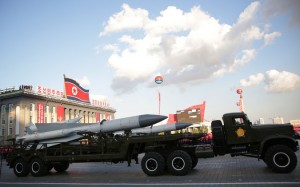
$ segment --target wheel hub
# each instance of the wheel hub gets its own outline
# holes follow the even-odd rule
[[[158,168],[158,164],[156,160],[152,158],[151,158],[147,160],[145,165],[148,171],[154,171]]]
[[[283,168],[288,166],[290,163],[290,158],[286,153],[282,152],[280,152],[276,153],[273,157],[273,160],[276,166]]]
[[[179,157],[174,157],[172,160],[172,166],[175,170],[179,171],[183,169],[185,166],[185,160],[184,162],[183,158]]]

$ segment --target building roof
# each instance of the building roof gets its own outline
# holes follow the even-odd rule
[[[83,107],[99,110],[101,110],[111,112],[116,112],[116,109],[113,108],[108,106],[101,106],[93,105],[89,103],[85,103],[83,102],[70,100],[66,98],[61,97],[52,95],[46,95],[39,93],[36,92],[30,89],[23,89],[15,90],[14,88],[10,88],[12,89],[1,90],[0,95],[0,100],[7,99],[24,96],[27,97],[44,100],[56,102],[63,104],[68,104]]]

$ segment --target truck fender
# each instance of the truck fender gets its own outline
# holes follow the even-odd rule
[[[299,143],[292,138],[292,137],[284,135],[278,135],[274,134],[276,135],[269,136],[262,141],[260,145],[259,151],[259,155],[263,155],[266,148],[266,147],[270,147],[271,145],[278,144],[286,145],[290,147],[295,151],[297,151],[297,143]]]

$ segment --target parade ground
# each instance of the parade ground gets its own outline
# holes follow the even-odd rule
[[[14,174],[12,169],[9,169],[4,160],[3,162],[0,180],[0,186],[32,186],[30,187],[39,186],[47,187],[50,186],[133,186],[273,186],[300,186],[300,166],[299,162],[300,158],[300,150],[296,153],[298,160],[298,165],[293,172],[286,174],[273,173],[262,160],[258,161],[257,159],[245,157],[232,157],[229,155],[219,157],[204,159],[200,159],[198,164],[187,176],[175,176],[171,175],[166,172],[164,175],[156,177],[150,177],[144,174],[141,168],[140,164],[133,163],[129,168],[126,163],[115,164],[107,163],[77,163],[71,164],[68,170],[62,173],[57,173],[52,169],[48,175],[41,177],[32,177],[30,174],[26,177],[16,177]],[[140,161],[143,155],[140,155],[139,160]]]

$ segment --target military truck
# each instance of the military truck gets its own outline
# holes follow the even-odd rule
[[[297,165],[297,158],[295,153],[299,148],[298,142],[292,125],[288,124],[273,125],[253,125],[250,121],[245,113],[229,113],[223,115],[224,126],[220,120],[215,120],[211,123],[213,138],[213,144],[212,144],[214,155],[220,155],[231,154],[231,156],[246,156],[261,159],[265,162],[267,166],[275,172],[282,173],[287,173],[293,171]]]
[[[138,155],[142,153],[145,154],[141,161],[141,165],[143,172],[149,176],[158,176],[163,174],[166,170],[173,175],[186,175],[198,164],[198,158],[206,158],[228,154],[235,156],[247,156],[262,159],[273,171],[281,173],[291,172],[297,166],[297,158],[295,153],[298,149],[298,143],[294,138],[294,132],[291,125],[270,125],[256,126],[251,123],[245,113],[228,113],[223,116],[224,126],[220,120],[216,120],[211,123],[213,139],[211,144],[203,144],[200,140],[205,134],[171,134],[163,135],[153,134],[133,136],[128,132],[121,136],[105,133],[88,133],[79,141],[68,143],[63,143],[53,146],[46,144],[21,144],[15,145],[14,150],[7,155],[7,165],[14,170],[15,175],[19,177],[27,176],[30,172],[32,176],[41,176],[46,175],[53,167],[58,173],[68,169],[70,163],[87,162],[108,162],[117,163],[127,161],[129,166],[132,159],[138,162]]]

